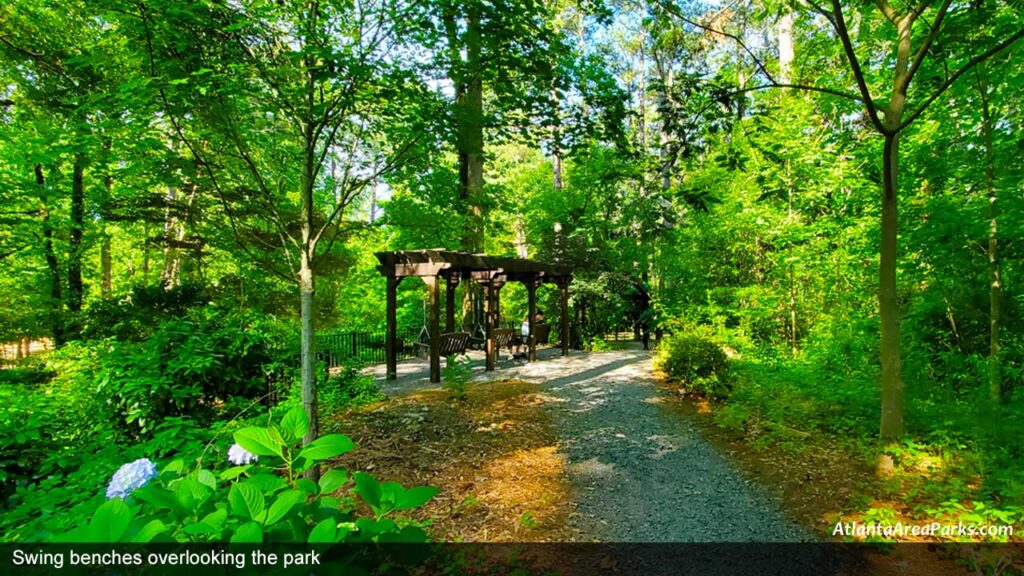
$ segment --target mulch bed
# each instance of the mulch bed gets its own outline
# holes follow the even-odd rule
[[[538,385],[516,381],[469,384],[467,398],[453,401],[445,390],[423,391],[339,414],[327,425],[353,438],[358,447],[336,463],[351,470],[367,470],[383,481],[398,481],[405,486],[430,485],[439,488],[439,494],[423,508],[410,514],[413,519],[429,522],[428,531],[434,541],[467,542],[548,542],[569,540],[567,522],[570,498],[564,463]]]

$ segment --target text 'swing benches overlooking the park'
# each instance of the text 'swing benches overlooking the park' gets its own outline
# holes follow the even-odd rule
[[[440,356],[445,357],[453,355],[460,355],[465,354],[470,341],[470,337],[469,333],[463,332],[457,332],[453,333],[444,333],[440,335]],[[425,358],[429,353],[429,343],[424,343],[420,342],[416,344],[418,351],[418,356]]]

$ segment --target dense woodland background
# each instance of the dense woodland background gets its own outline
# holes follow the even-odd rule
[[[571,290],[574,329],[583,347],[601,349],[607,333],[644,324],[663,336],[666,371],[721,401],[720,424],[738,431],[793,431],[834,438],[881,459],[883,475],[914,473],[926,481],[893,489],[923,515],[976,515],[995,522],[1022,518],[1024,397],[1024,64],[1024,6],[1018,0],[946,1],[737,0],[726,2],[393,0],[288,2],[16,0],[0,8],[0,335],[11,369],[3,372],[0,462],[6,538],[35,538],[67,527],[97,504],[91,494],[110,474],[101,464],[128,460],[132,450],[193,455],[232,413],[271,389],[314,415],[307,440],[316,437],[317,381],[322,412],[374,391],[349,372],[329,382],[316,364],[315,335],[333,331],[380,332],[384,324],[384,281],[375,269],[374,251],[440,247],[568,263],[577,271]],[[399,328],[415,333],[423,323],[423,287],[407,281],[400,288]],[[503,291],[505,320],[517,323],[525,312],[525,290],[511,285]],[[58,350],[17,361],[28,340]],[[689,369],[703,362],[729,364],[710,379]],[[927,473],[910,466],[923,453],[943,463]],[[541,300],[553,318],[554,291]]]

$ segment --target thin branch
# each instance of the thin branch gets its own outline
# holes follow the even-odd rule
[[[979,64],[1005,50],[1022,38],[1024,38],[1024,28],[1022,28],[1002,42],[991,48],[983,53],[976,56],[969,61],[952,75],[920,106],[912,113],[898,126],[897,131],[901,130],[910,124],[920,115],[961,76]]]
[[[788,88],[828,94],[852,100],[864,104],[864,100],[860,95],[850,92],[823,87],[813,86],[800,84],[778,83],[762,85],[738,89],[727,94],[732,95],[755,91],[779,88]]]
[[[64,68],[60,65],[47,59],[44,55],[18,46],[5,37],[0,36],[0,42],[16,52],[25,56],[46,68],[49,68],[59,76],[67,80],[75,90],[79,89],[79,83],[66,72]]]
[[[820,15],[825,17],[834,27],[835,23],[832,15],[829,11],[819,4],[814,0],[804,0],[813,11]]]
[[[937,37],[943,20],[947,13],[952,0],[944,0],[943,4],[930,27],[929,33],[918,50],[906,76],[906,79],[902,86],[896,87],[904,93],[910,84],[915,74],[923,62],[926,56],[928,51]]]
[[[657,4],[678,19],[690,25],[721,36],[731,39],[736,42],[739,47],[752,58],[755,64],[761,73],[765,75],[771,84],[776,84],[775,80],[764,64],[739,36],[697,22],[683,15],[675,4],[664,0],[657,0]]]
[[[840,37],[846,55],[857,82],[858,87],[863,97],[863,101],[868,111],[872,122],[879,131],[885,133],[886,129],[878,116],[877,109],[852,45],[839,0],[831,0],[832,4],[835,30]]]
[[[878,8],[893,25],[898,25],[899,16],[893,6],[886,0],[875,0],[875,3]]]
[[[351,201],[353,196],[359,191],[363,189],[369,184],[395,168],[399,161],[404,160],[406,154],[420,138],[418,136],[405,143],[401,149],[387,162],[379,169],[360,181],[356,181],[351,185],[347,186],[344,195],[337,203],[331,214],[330,214],[322,227],[317,232],[313,240],[314,247],[319,242],[322,236],[331,224]]]
[[[176,134],[189,150],[196,162],[203,168],[210,180],[225,211],[236,243],[247,255],[253,262],[261,262],[261,259],[255,256],[248,245],[243,241],[234,214],[212,167],[198,148],[185,134],[177,119],[171,112],[170,103],[162,84],[158,90],[166,114]],[[151,77],[155,80],[159,80],[155,65],[155,52],[152,35],[149,25],[149,18],[145,5],[140,3],[139,7],[146,39],[147,50]],[[272,273],[288,281],[295,282],[295,277],[280,273],[277,269],[271,266],[265,267]],[[269,244],[264,243],[267,247],[272,248]]]
[[[6,259],[8,257],[12,256],[25,249],[29,247],[32,244],[26,244],[21,246],[8,249],[0,253],[0,260]]]

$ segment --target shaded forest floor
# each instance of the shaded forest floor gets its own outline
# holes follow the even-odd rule
[[[352,437],[358,446],[339,463],[349,468],[367,470],[404,485],[432,485],[440,488],[440,494],[412,516],[427,523],[434,540],[458,542],[558,542],[572,539],[567,529],[571,495],[551,418],[543,408],[544,399],[537,384],[514,381],[469,384],[465,401],[451,400],[445,390],[423,390],[341,414],[329,425]]]
[[[470,383],[464,401],[450,399],[448,392],[420,379],[389,400],[334,416],[327,427],[349,434],[359,445],[339,463],[350,468],[369,470],[407,485],[429,484],[441,488],[439,496],[413,516],[427,524],[434,540],[458,542],[542,542],[718,540],[714,534],[687,529],[685,516],[698,516],[702,525],[721,528],[725,539],[761,541],[766,537],[737,531],[725,518],[738,507],[730,498],[763,491],[780,504],[785,516],[803,528],[813,539],[843,541],[832,533],[837,521],[873,523],[866,510],[891,510],[893,519],[915,524],[909,492],[915,487],[911,477],[884,482],[874,475],[873,452],[855,441],[764,422],[765,429],[728,430],[716,420],[723,406],[679,393],[677,387],[658,379],[636,350],[569,357],[507,367],[506,380]],[[868,574],[962,574],[954,547],[934,544],[899,547],[895,557],[866,554]],[[656,484],[684,493],[676,503],[655,497]],[[648,497],[663,513],[651,513],[640,498],[631,498],[629,484]],[[667,524],[650,534],[635,528],[662,518]],[[736,471],[700,468],[715,457]],[[629,503],[637,504],[643,523],[633,526]],[[718,484],[732,485],[729,496],[715,496]],[[698,480],[692,487],[687,481],[688,473]],[[704,456],[704,452],[717,452],[721,457]],[[731,474],[741,482],[725,482]],[[752,511],[744,517],[764,517]],[[544,378],[545,370],[558,378]]]

